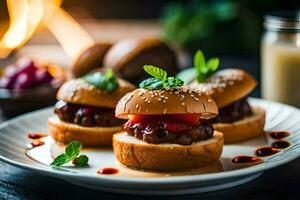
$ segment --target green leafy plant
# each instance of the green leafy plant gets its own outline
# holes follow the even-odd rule
[[[117,78],[114,75],[112,70],[110,69],[105,72],[106,73],[97,72],[84,76],[83,79],[88,83],[96,87],[97,88],[108,91],[112,91],[116,90],[119,86]]]
[[[218,34],[219,30],[218,28],[220,25],[227,24],[234,21],[238,16],[238,7],[233,0],[225,0],[221,1],[209,0],[211,1],[203,0],[192,0],[184,3],[174,2],[167,4],[162,17],[164,32],[164,36],[167,41],[175,43],[183,47],[188,47],[196,45],[203,45],[207,39],[213,39],[216,34]],[[211,41],[209,44],[211,45]]]
[[[149,78],[143,81],[139,84],[139,87],[145,89],[155,89],[174,88],[179,87],[183,85],[184,83],[182,80],[174,77],[169,77],[167,76],[167,72],[162,69],[159,68],[151,65],[146,65],[143,67],[145,71],[146,72],[154,78]]]
[[[212,75],[218,69],[219,65],[219,59],[215,57],[210,59],[206,62],[205,56],[201,50],[198,50],[195,55],[194,58],[194,66],[196,70],[196,80],[198,83],[202,83],[206,81],[206,79]]]
[[[88,165],[89,158],[85,155],[79,155],[80,151],[82,147],[81,143],[78,141],[71,141],[67,146],[64,153],[56,157],[55,160],[49,165],[58,167],[63,165],[71,161],[72,161],[73,164],[78,167],[83,167]]]

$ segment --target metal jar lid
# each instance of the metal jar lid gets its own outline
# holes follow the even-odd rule
[[[278,11],[276,12],[272,12],[265,15],[264,20],[264,25],[265,29],[269,30],[278,31],[299,32],[300,32],[300,11]]]

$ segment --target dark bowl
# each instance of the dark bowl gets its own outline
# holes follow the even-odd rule
[[[53,105],[56,101],[56,94],[59,87],[53,87],[48,84],[47,85],[43,85],[32,88],[25,90],[18,90],[0,89],[0,106],[4,118],[8,119],[27,112],[35,110],[41,108]]]

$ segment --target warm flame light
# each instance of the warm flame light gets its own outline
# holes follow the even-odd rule
[[[74,20],[72,16],[69,15],[69,14],[59,7],[56,7],[56,8],[51,16],[47,19],[45,23],[48,28],[56,38],[59,42],[62,47],[67,54],[73,61],[86,49],[94,44],[94,42],[90,35]]]
[[[0,42],[0,58],[6,58],[13,49],[18,48],[28,41],[37,28],[41,22],[46,13],[49,15],[49,11],[48,11],[47,7],[55,5],[56,6],[61,4],[61,0],[7,0],[7,5],[10,21],[9,27],[5,34]]]
[[[10,16],[11,20],[10,27],[5,35],[4,34],[3,41],[7,48],[14,48],[16,47],[25,39],[26,35],[28,12],[28,4],[26,0],[8,0],[7,3]]]

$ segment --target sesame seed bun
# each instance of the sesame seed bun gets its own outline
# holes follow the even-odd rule
[[[213,99],[212,99],[204,93],[196,92],[185,86],[180,88],[165,90],[167,89],[159,90],[155,90],[137,89],[121,98],[116,107],[115,113],[116,117],[125,119],[129,117],[129,115],[152,115],[175,114],[199,113],[204,118],[210,118],[215,117],[218,113],[218,109]]]
[[[102,107],[114,108],[119,100],[123,96],[127,93],[135,89],[135,86],[124,80],[118,78],[119,86],[116,90],[110,92],[101,90],[81,79],[74,79],[67,82],[62,85],[57,94],[57,99],[70,103],[86,105]]]
[[[224,143],[227,144],[245,141],[256,137],[263,134],[264,133],[265,115],[265,110],[259,107],[255,106],[251,106],[253,113],[254,114],[241,120],[237,121],[233,123],[217,123],[213,124],[214,129],[219,131],[223,133],[224,137]]]
[[[142,141],[134,137],[128,135],[124,132],[118,133],[113,136],[113,142],[114,154],[121,164],[125,165],[132,168],[150,170],[168,171],[183,170],[194,169],[209,165],[217,162],[222,154],[223,144],[223,137],[222,133],[215,131],[213,138],[195,143],[191,145],[186,146],[175,144],[150,144]]]
[[[117,73],[119,77],[124,78],[138,84],[138,82],[146,77],[143,68],[144,64],[154,65],[161,68],[167,70],[170,74],[174,74],[177,70],[177,66],[176,55],[174,51],[167,45],[162,41],[156,38],[133,38],[129,39],[126,39],[119,42],[112,46],[105,55],[103,63],[105,68],[112,68]]]
[[[224,69],[226,70],[221,70],[216,73],[203,84],[199,84],[195,81],[190,84],[190,87],[205,92],[213,98],[216,102],[219,108],[226,106],[242,98],[249,94],[255,87],[257,83],[255,79],[251,75],[244,71],[240,69]]]
[[[112,144],[112,138],[113,134],[117,132],[122,131],[122,127],[121,126],[109,127],[85,127],[75,124],[64,122],[60,120],[57,116],[53,116],[48,119],[48,125],[49,133],[55,141],[63,144],[67,144],[73,140],[77,140],[81,142],[84,147],[103,146],[111,146]]]

